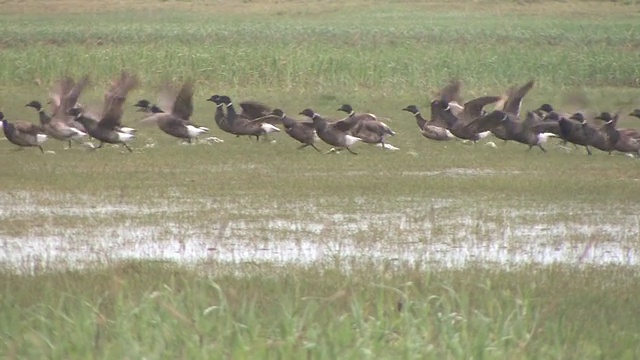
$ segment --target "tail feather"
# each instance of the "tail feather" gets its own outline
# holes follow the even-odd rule
[[[37,134],[36,137],[36,142],[38,145],[44,143],[47,139],[48,138],[47,135],[43,134]]]
[[[280,129],[277,127],[271,124],[267,123],[262,123],[264,124],[261,124],[262,129],[267,133],[276,132],[280,132]]]
[[[117,132],[119,141],[125,143],[129,142],[133,140],[135,136],[133,134],[122,132]]]
[[[194,138],[200,135],[205,132],[205,131],[200,128],[190,125],[186,125],[187,129],[189,136],[189,137]]]
[[[354,144],[359,141],[362,141],[362,139],[354,136],[349,135],[345,135],[345,141],[347,146],[350,146]]]

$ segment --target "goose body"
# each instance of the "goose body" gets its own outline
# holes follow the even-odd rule
[[[58,116],[52,117],[46,114],[40,102],[36,101],[33,101],[24,106],[28,107],[32,107],[38,111],[40,124],[46,135],[50,136],[52,138],[62,141],[68,141],[70,146],[70,140],[80,141],[86,137],[87,133],[69,125],[69,121],[65,120],[68,116],[64,117]]]
[[[632,154],[637,157],[640,156],[640,131],[632,129],[617,129],[617,123],[619,118],[619,114],[612,115],[606,112],[604,112],[595,117],[595,119],[606,121],[602,128],[607,135],[610,146],[615,150],[623,153]]]
[[[226,121],[233,134],[241,135],[255,136],[257,141],[262,136],[271,133],[280,131],[279,128],[269,123],[263,121],[259,118],[250,121],[248,118],[237,113],[230,98],[227,96],[219,96],[217,100],[225,105],[227,109],[226,117]],[[266,115],[266,117],[270,118],[273,116]]]
[[[176,96],[172,96],[173,100],[169,100],[168,90],[164,97],[166,105],[165,108],[171,109],[170,112],[166,112],[159,107],[146,100],[141,100],[133,106],[140,107],[140,111],[144,111],[151,114],[142,120],[143,123],[156,123],[161,131],[171,136],[181,139],[185,139],[190,143],[200,135],[207,132],[208,128],[194,124],[190,119],[193,113],[193,103],[194,86],[192,81],[186,81],[182,86]]]
[[[317,136],[313,122],[305,121],[298,121],[287,116],[282,109],[274,109],[271,113],[271,115],[278,117],[280,122],[283,124],[285,131],[288,135],[302,144],[298,149],[301,149],[309,146],[313,147],[316,151],[320,151],[315,145],[315,143]]]
[[[319,138],[328,144],[338,149],[345,148],[351,153],[355,155],[357,154],[350,149],[353,145],[362,139],[349,134],[352,128],[355,124],[347,119],[334,122],[329,122],[311,109],[308,108],[299,113],[311,118],[313,122],[315,130]]]
[[[344,120],[353,124],[353,125],[350,135],[358,138],[365,143],[374,144],[379,144],[384,149],[386,144],[385,144],[387,136],[394,136],[396,133],[386,124],[378,119],[376,115],[369,113],[356,113],[349,104],[343,104],[338,110],[348,114]]]
[[[3,132],[8,141],[20,147],[38,147],[43,154],[44,151],[41,145],[43,143],[47,140],[47,136],[41,127],[27,122],[17,122],[11,123],[5,118],[3,113],[0,111],[0,121],[2,125]]]

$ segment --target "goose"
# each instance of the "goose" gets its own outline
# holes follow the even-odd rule
[[[0,120],[5,137],[12,143],[20,147],[38,147],[43,154],[44,151],[41,145],[43,143],[47,140],[47,136],[42,128],[31,123],[25,122],[17,122],[11,123],[7,120],[2,112],[0,112]]]
[[[619,117],[618,113],[612,116],[609,112],[603,112],[594,118],[605,122],[603,129],[607,134],[609,142],[616,151],[633,154],[637,157],[640,156],[640,131],[632,129],[618,129],[617,124]]]
[[[138,79],[134,76],[124,71],[122,71],[118,79],[114,80],[104,96],[104,103],[102,112],[98,115],[92,114],[79,107],[70,108],[67,112],[69,115],[74,116],[76,120],[83,124],[90,135],[100,141],[98,148],[102,147],[104,143],[116,144],[120,144],[124,146],[132,153],[132,149],[126,144],[134,139],[134,130],[130,128],[123,128],[121,121],[124,111],[124,103],[129,92],[138,85]]]
[[[475,142],[490,135],[490,131],[486,131],[481,133],[473,132],[473,127],[466,127],[469,123],[485,114],[483,108],[487,105],[503,99],[497,96],[486,96],[477,98],[466,102],[460,107],[459,103],[461,100],[460,94],[462,83],[460,80],[453,80],[439,91],[438,98],[430,102],[431,112],[431,124],[446,128],[456,137],[463,140],[470,140]]]
[[[576,112],[569,117],[570,120],[574,120],[580,123],[582,127],[582,131],[589,145],[594,147],[600,150],[611,154],[614,148],[610,142],[609,142],[607,134],[602,131],[594,126],[588,123],[583,113],[579,112]]]
[[[67,125],[83,132],[86,133],[86,130],[81,123],[75,121],[72,117],[67,114],[68,109],[75,107],[83,107],[78,102],[79,97],[86,86],[89,82],[89,77],[86,75],[76,82],[72,77],[65,77],[57,81],[49,93],[49,99],[48,103],[51,107],[51,113],[50,117],[61,120]]]
[[[637,109],[633,110],[630,114],[629,112],[629,116],[631,116],[635,117],[640,118],[640,109]]]
[[[276,108],[270,114],[279,118],[285,129],[285,131],[288,135],[302,144],[297,149],[302,149],[309,146],[313,147],[317,151],[321,150],[314,145],[317,136],[313,122],[303,121],[297,121],[291,118],[287,117],[283,110]]]
[[[218,127],[223,131],[239,136],[239,135],[235,133],[233,129],[230,125],[224,112],[224,108],[225,104],[221,101],[221,96],[217,95],[213,95],[205,101],[210,101],[216,103],[216,111],[214,116],[214,120]]]
[[[101,148],[105,143],[114,144],[122,144],[130,153],[133,150],[126,144],[134,139],[135,135],[131,133],[123,132],[119,131],[107,121],[103,118],[99,121],[83,112],[81,108],[73,108],[68,111],[68,114],[75,117],[75,120],[83,124],[91,136],[100,141],[100,144],[94,149]]]
[[[416,105],[409,105],[401,110],[412,113],[414,116],[421,133],[426,138],[439,141],[444,141],[449,140],[455,137],[448,129],[434,125],[428,122],[424,118]]]
[[[584,133],[582,124],[569,118],[571,116],[565,116],[555,111],[551,111],[544,116],[543,121],[548,130],[555,133],[565,142],[570,142],[575,145],[582,146],[586,149],[588,155],[593,155],[589,147],[590,143]]]
[[[183,84],[177,95],[173,95],[173,101],[169,100],[168,88],[162,96],[165,104],[162,108],[171,109],[167,113],[157,106],[144,99],[133,105],[151,114],[142,120],[143,123],[156,123],[161,130],[167,134],[181,139],[185,139],[190,143],[200,135],[208,131],[208,128],[194,124],[190,120],[193,113],[193,103],[194,85],[192,81],[186,80]]]
[[[166,113],[156,106],[150,107],[151,115],[142,120],[143,123],[156,123],[161,130],[167,134],[174,137],[187,140],[189,144],[200,135],[206,132],[206,128],[196,126],[189,124],[189,122],[184,120],[173,113]]]
[[[386,124],[378,119],[376,115],[368,113],[356,113],[349,104],[344,104],[337,110],[347,113],[348,115],[346,120],[354,122],[355,124],[352,129],[351,135],[360,138],[364,143],[375,144],[385,149],[386,147],[385,141],[387,136],[394,136],[396,133]],[[398,149],[395,147],[390,147],[390,149]]]
[[[444,103],[448,104],[452,113],[457,116],[464,110],[464,106],[460,105],[462,99],[460,94],[462,85],[462,81],[458,79],[454,79],[438,91],[437,98]],[[439,120],[432,117],[431,122],[436,122],[432,124],[440,127],[446,127],[446,122],[438,123]]]
[[[258,118],[252,121],[244,117],[239,116],[236,112],[231,99],[227,96],[220,96],[219,99],[227,108],[226,120],[235,135],[244,135],[255,136],[258,141],[260,137],[269,133],[281,131],[280,129],[269,123],[263,122]]]
[[[335,122],[329,122],[324,118],[309,108],[307,108],[298,113],[312,119],[316,133],[321,140],[334,147],[327,153],[336,152],[343,148],[348,150],[351,154],[358,155],[350,148],[356,143],[362,139],[349,134],[355,124],[347,119],[340,120]]]
[[[484,96],[469,101],[464,104],[464,109],[457,117],[451,110],[451,105],[448,103],[439,99],[435,100],[431,103],[431,111],[432,119],[439,119],[444,122],[451,133],[458,138],[475,142],[490,135],[491,131],[478,132],[472,127],[466,126],[476,119],[483,116],[483,107],[494,102],[498,101],[501,97],[493,96]]]
[[[35,100],[25,105],[25,107],[31,107],[38,111],[40,124],[45,133],[52,138],[62,141],[68,141],[68,148],[71,148],[71,141],[73,140],[81,142],[87,135],[87,133],[80,130],[75,127],[69,126],[67,119],[70,116],[62,117],[58,115],[53,117],[46,114],[40,102]]]
[[[546,149],[542,146],[549,138],[558,136],[553,132],[548,130],[550,128],[544,125],[541,118],[532,111],[528,111],[525,117],[524,121],[518,121],[518,117],[510,113],[506,113],[507,115],[505,121],[507,129],[507,133],[511,136],[511,139],[529,146],[527,151],[529,151],[535,146],[536,146],[546,153]]]
[[[496,109],[501,110],[507,113],[514,115],[519,118],[522,105],[523,99],[532,88],[535,82],[534,80],[531,80],[519,88],[513,87],[507,90],[506,95],[503,99],[504,101],[496,106]],[[506,142],[510,140],[509,135],[505,126],[497,126],[490,129],[490,130],[494,136]],[[500,125],[506,124],[504,121]]]

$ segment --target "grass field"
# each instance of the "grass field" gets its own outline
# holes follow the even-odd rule
[[[412,103],[425,110],[438,88],[455,76],[464,80],[464,98],[503,94],[508,87],[537,79],[522,108],[531,110],[545,101],[566,110],[628,112],[640,106],[640,5],[633,2],[461,1],[445,2],[320,1],[309,3],[290,1],[203,2],[195,1],[126,2],[3,1],[0,17],[0,108],[10,120],[38,121],[36,112],[23,106],[31,100],[45,101],[50,87],[60,76],[89,74],[93,82],[80,101],[97,107],[109,80],[123,68],[139,75],[143,83],[129,95],[124,123],[140,129],[131,154],[116,146],[92,151],[49,140],[42,155],[36,148],[16,152],[8,141],[0,140],[0,354],[1,358],[392,358],[577,358],[634,359],[640,357],[639,300],[640,164],[636,158],[556,147],[552,139],[546,153],[490,138],[475,145],[429,141],[421,136],[412,115],[400,109]],[[217,92],[235,100],[256,99],[294,114],[307,107],[335,119],[342,103],[383,116],[398,134],[388,141],[401,149],[393,153],[359,143],[358,154],[324,155],[311,149],[295,150],[297,143],[280,132],[272,142],[258,142],[222,133],[213,123],[214,106],[204,100]],[[163,81],[196,78],[195,117],[225,143],[184,145],[153,128],[142,127],[132,104],[143,97],[154,100]],[[637,120],[623,115],[620,126],[639,128]]]

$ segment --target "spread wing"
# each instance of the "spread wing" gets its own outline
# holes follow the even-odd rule
[[[61,108],[63,101],[64,96],[70,92],[75,84],[73,79],[69,75],[55,82],[53,89],[49,93],[50,102],[51,106],[51,112],[54,116],[61,113]]]
[[[112,129],[118,126],[121,126],[121,121],[124,111],[124,104],[129,91],[136,87],[139,83],[137,77],[124,71],[123,70],[117,80],[113,81],[110,87],[104,95],[104,105],[101,118],[99,122],[100,126]]]
[[[89,78],[87,74],[76,83],[73,86],[69,91],[70,92],[65,93],[62,99],[61,109],[61,113],[66,116],[67,111],[77,105],[79,97],[86,86],[89,82]]]
[[[523,98],[530,91],[536,81],[531,80],[520,88],[515,88],[509,89],[507,95],[507,99],[502,110],[513,115],[519,116]]]
[[[172,110],[172,114],[180,118],[185,120],[189,120],[193,113],[193,106],[194,84],[192,80],[189,80],[184,83],[177,96],[173,105]]]
[[[273,110],[268,106],[260,102],[254,101],[248,100],[250,101],[244,101],[239,104],[242,109],[242,113],[248,117],[248,118],[253,119],[259,118],[267,115]]]
[[[459,79],[455,79],[445,86],[439,91],[438,96],[440,100],[446,103],[453,101],[458,102],[458,103],[462,102],[460,98],[460,94],[462,83]]]
[[[478,117],[482,116],[482,111],[485,106],[492,103],[496,102],[502,98],[498,96],[483,96],[485,97],[480,97],[469,101],[464,104],[464,113],[470,117],[468,118],[474,119]]]
[[[508,116],[504,111],[495,110],[484,116],[479,117],[467,124],[466,127],[475,133],[479,133],[491,130],[501,125],[503,121]]]

